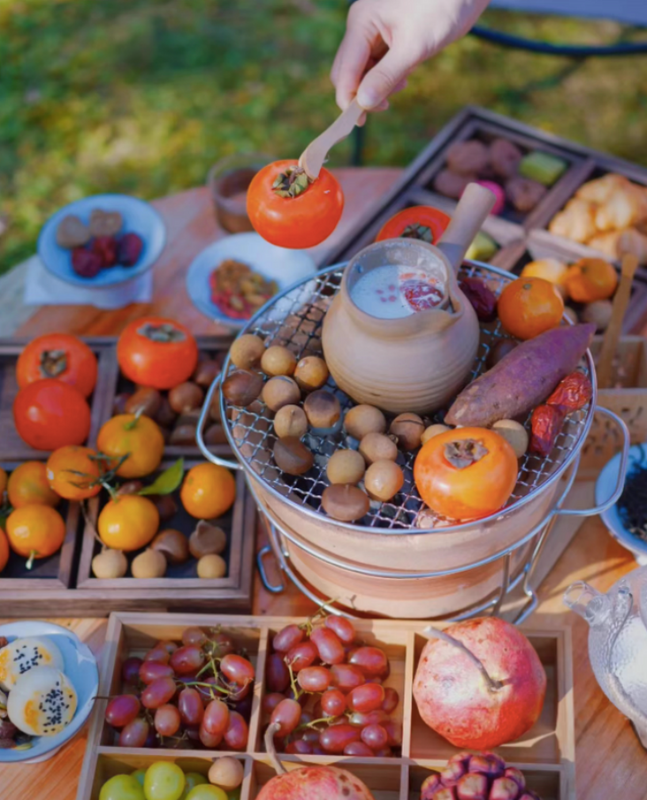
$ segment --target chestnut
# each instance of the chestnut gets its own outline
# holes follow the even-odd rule
[[[263,379],[258,373],[254,373],[243,370],[236,370],[228,375],[222,386],[223,395],[228,402],[235,406],[239,406],[246,407],[250,405],[257,399],[261,392],[263,387]]]
[[[393,461],[389,460],[379,460],[372,463],[368,468],[364,477],[364,485],[369,496],[382,502],[388,502],[401,490],[404,483],[404,475],[400,466]]]
[[[312,453],[300,440],[295,437],[288,437],[281,439],[277,439],[273,449],[274,460],[277,466],[284,472],[291,475],[301,475],[307,472],[314,464],[314,457]]]
[[[280,408],[275,415],[274,420],[274,431],[279,438],[294,437],[299,439],[307,433],[308,423],[306,415],[302,408],[296,405],[290,404]]]
[[[359,441],[368,433],[385,433],[387,425],[386,419],[383,413],[377,408],[367,404],[360,404],[348,410],[345,415],[344,424],[347,434]]]
[[[362,439],[359,446],[359,451],[368,465],[376,461],[385,460],[389,460],[396,461],[398,454],[398,449],[396,444],[393,439],[386,435],[378,433],[368,433]]]
[[[340,449],[333,453],[328,462],[326,472],[328,478],[331,484],[356,484],[361,480],[365,473],[366,467],[364,459],[358,451],[350,449]]]
[[[240,336],[232,343],[229,353],[232,363],[237,367],[241,369],[248,370],[259,366],[265,349],[264,341],[258,336],[251,334],[245,334]]]
[[[262,398],[269,409],[275,412],[279,411],[284,406],[297,404],[301,398],[301,392],[297,384],[292,378],[283,375],[273,377],[265,383],[262,393]]]
[[[202,404],[204,396],[203,389],[195,383],[188,381],[178,385],[171,389],[168,395],[168,400],[172,410],[178,414],[200,408]]]
[[[204,359],[199,361],[198,365],[193,375],[193,382],[199,386],[205,388],[209,387],[220,373],[220,365],[215,361],[211,359]]]
[[[320,429],[325,429],[332,428],[339,420],[341,416],[341,407],[339,401],[335,395],[328,391],[324,390],[316,390],[308,395],[305,400],[303,407],[309,423],[313,428]]]
[[[282,375],[290,376],[294,373],[296,366],[296,359],[293,353],[286,347],[278,345],[274,345],[265,350],[261,358],[261,368],[264,373],[270,377]]]
[[[368,496],[362,490],[355,486],[347,484],[333,484],[325,489],[322,495],[322,506],[327,515],[334,519],[345,522],[352,522],[362,518],[368,512],[370,505]]]
[[[126,413],[138,415],[145,415],[154,420],[162,404],[162,396],[158,390],[150,387],[139,387],[126,401],[124,407]]]
[[[403,450],[408,451],[414,450],[420,447],[422,435],[425,429],[424,423],[421,417],[412,413],[404,413],[397,416],[392,422],[389,429],[390,434],[396,437],[398,446]]]
[[[294,374],[294,378],[303,392],[310,392],[319,389],[325,384],[329,376],[329,372],[326,363],[322,358],[312,355],[300,359],[296,366]]]
[[[155,421],[162,427],[170,427],[175,421],[177,416],[171,407],[167,398],[162,396],[160,405],[155,417]]]

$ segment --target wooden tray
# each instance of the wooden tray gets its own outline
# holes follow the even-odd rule
[[[106,500],[105,496],[94,498],[88,503],[88,517],[83,532],[83,541],[75,595],[82,604],[86,596],[102,600],[105,604],[104,614],[114,610],[211,610],[220,609],[245,611],[250,609],[253,573],[256,520],[256,508],[240,471],[236,478],[237,497],[232,510],[215,522],[227,532],[228,544],[223,556],[229,565],[227,575],[219,579],[201,579],[197,577],[196,560],[192,558],[183,565],[170,566],[165,577],[156,579],[136,579],[129,575],[119,579],[98,579],[92,575],[91,560],[101,549],[95,535],[95,526],[100,508]],[[181,505],[176,491],[179,512],[170,520],[162,524],[160,528],[175,528],[188,536],[198,522],[188,515]],[[201,461],[185,461],[185,470],[194,466]],[[173,461],[162,462],[160,470],[170,467]]]
[[[339,764],[366,782],[378,800],[417,800],[421,784],[430,769],[440,768],[457,750],[428,729],[420,719],[412,697],[412,683],[418,657],[425,641],[422,622],[356,620],[354,624],[364,640],[384,647],[390,657],[392,669],[389,681],[399,692],[404,729],[401,756],[396,758],[352,758],[344,756],[280,756],[288,770],[304,763]],[[125,614],[115,613],[110,618],[102,663],[100,696],[108,696],[121,690],[120,665],[128,655],[140,655],[160,639],[179,639],[184,628],[196,625],[207,627],[222,626],[246,646],[256,666],[256,679],[246,753],[227,753],[244,761],[245,772],[240,800],[252,800],[274,774],[261,745],[262,734],[260,712],[263,693],[265,661],[271,636],[285,624],[303,621],[292,618]],[[542,716],[533,729],[519,742],[499,748],[498,752],[511,763],[524,771],[530,788],[540,793],[543,800],[575,800],[574,745],[571,638],[568,628],[543,629],[524,626],[524,631],[537,650],[548,677],[547,696]],[[224,753],[218,751],[121,748],[114,746],[114,732],[103,722],[106,700],[97,700],[92,718],[77,800],[97,800],[103,781],[116,774],[128,773],[160,760],[177,761],[180,765],[206,774],[213,758]]]
[[[31,340],[27,339],[1,338],[0,343],[0,459],[8,461],[31,460],[45,460],[49,454],[32,448],[19,437],[14,424],[12,410],[13,402],[18,391],[15,372],[17,359],[24,347]],[[112,376],[112,354],[103,341],[92,339],[85,340],[98,358],[98,371],[96,387],[90,399],[91,417],[91,427],[88,441],[89,447],[94,444],[103,419],[105,403],[111,392]]]

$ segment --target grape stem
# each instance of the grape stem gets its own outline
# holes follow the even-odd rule
[[[335,716],[328,716],[326,717],[320,718],[298,726],[296,730],[299,731],[309,729],[320,730],[315,726],[321,723],[328,725],[333,722],[336,718]]]
[[[462,651],[473,663],[478,668],[486,683],[490,691],[497,692],[503,688],[504,684],[500,681],[494,679],[490,676],[481,660],[465,646],[462,642],[443,631],[439,630],[432,626],[429,626],[422,631],[431,638],[443,641]]]
[[[266,731],[264,738],[265,747],[270,759],[271,764],[279,776],[287,773],[287,770],[283,766],[278,757],[274,742],[274,735],[280,731],[281,726],[277,721],[269,725]]]

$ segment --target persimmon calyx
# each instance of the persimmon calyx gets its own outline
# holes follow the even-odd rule
[[[67,355],[64,350],[46,350],[41,353],[39,367],[40,374],[44,378],[55,378],[64,373],[68,364]]]
[[[488,449],[479,441],[474,439],[465,439],[446,443],[444,450],[445,457],[450,464],[458,469],[463,469],[473,465],[479,461],[489,453]]]
[[[155,325],[150,323],[146,323],[137,329],[137,333],[154,342],[163,343],[168,343],[184,341],[186,337],[185,333],[177,328],[173,325],[168,323],[163,323],[159,325]]]
[[[433,241],[433,235],[430,227],[417,223],[413,223],[406,226],[402,233],[400,234],[400,238],[409,238],[424,241],[432,245]]]
[[[283,172],[279,174],[272,184],[272,188],[277,195],[284,198],[292,198],[296,197],[305,191],[309,186],[311,181],[303,168],[298,166],[293,167],[289,167]]]

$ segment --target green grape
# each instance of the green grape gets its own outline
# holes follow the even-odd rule
[[[187,796],[195,786],[209,783],[206,778],[206,777],[201,774],[193,772],[186,772],[185,777],[186,781],[183,796],[182,794],[181,800],[186,800]]]
[[[234,789],[227,792],[228,800],[240,800],[241,791],[241,787],[239,786]]]
[[[107,781],[100,790],[99,800],[145,800],[144,792],[137,779],[130,775],[116,775]]]
[[[209,784],[207,785],[198,785],[188,794],[186,800],[228,800],[227,794],[220,788]]]
[[[181,768],[173,763],[160,761],[153,764],[147,769],[145,778],[144,787],[145,800],[181,800],[185,785],[185,775]]]
[[[131,777],[135,778],[142,787],[144,786],[144,782],[146,770],[140,769],[132,773]]]

